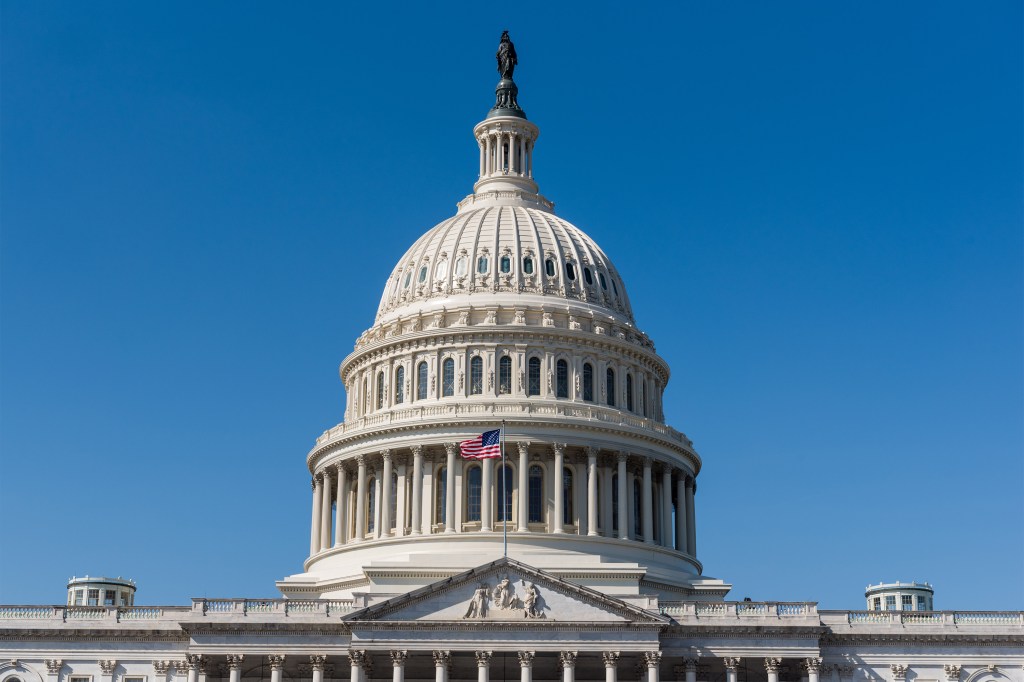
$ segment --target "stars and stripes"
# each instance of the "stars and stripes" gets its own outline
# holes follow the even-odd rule
[[[501,449],[501,430],[499,429],[485,432],[475,438],[459,442],[461,457],[472,459],[477,459],[498,458],[502,456]]]

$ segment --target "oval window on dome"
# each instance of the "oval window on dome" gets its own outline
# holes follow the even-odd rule
[[[443,261],[439,262],[435,270],[435,278],[438,280],[442,280],[446,277],[448,264],[446,260],[441,260]]]
[[[488,271],[489,264],[487,256],[482,256],[478,258],[477,268],[478,274],[486,274]]]
[[[426,281],[428,270],[428,266],[425,265],[421,267],[418,278],[418,283],[422,283]]]
[[[412,272],[411,270],[406,273],[406,274],[404,282],[404,288],[408,288],[411,282]]]
[[[461,277],[466,275],[467,264],[467,260],[465,256],[461,256],[456,260],[455,267],[454,271],[456,276]]]
[[[583,271],[584,273],[584,277],[585,281],[588,286],[593,286],[593,279],[591,271],[588,267],[584,267]]]
[[[555,267],[555,262],[551,259],[547,259],[545,262],[545,270],[548,277],[554,277],[556,272]]]
[[[528,275],[532,275],[534,273],[534,269],[533,258],[528,257],[523,260],[523,272]]]
[[[603,290],[607,290],[607,283],[603,273],[599,272],[598,271],[598,276],[600,283],[601,286]]]
[[[500,259],[500,265],[499,265],[501,273],[509,273],[511,269],[511,260],[509,256],[502,256]]]
[[[566,262],[565,268],[567,277],[570,281],[574,281],[576,278],[576,273],[574,265],[572,262]]]

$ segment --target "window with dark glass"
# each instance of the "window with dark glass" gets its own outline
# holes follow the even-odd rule
[[[478,273],[483,274],[487,273],[489,265],[488,259],[485,255],[478,258],[478,262],[477,267]]]
[[[568,262],[565,264],[566,276],[571,281],[575,281],[576,277],[575,267],[573,263]]]
[[[593,284],[593,280],[591,271],[588,267],[584,267],[583,272],[585,281],[588,286]]]
[[[400,366],[396,369],[394,392],[394,402],[398,404],[402,403],[404,399],[404,385],[405,381],[404,372],[404,367]]]
[[[642,499],[641,484],[639,480],[634,479],[633,490],[633,510],[634,520],[633,527],[634,538],[638,539],[642,538],[642,518],[641,513]]]
[[[573,508],[573,474],[571,469],[565,468],[563,471],[563,524],[568,525],[572,524],[574,519]]]
[[[873,599],[873,610],[878,611],[882,610],[881,609],[881,598],[877,597]]]
[[[392,476],[389,506],[390,521],[391,527],[384,530],[390,530],[396,528],[398,524],[397,513],[397,494],[398,478],[397,473],[392,472]]]
[[[612,475],[612,486],[611,490],[612,500],[612,530],[616,533],[618,533],[619,527],[618,504],[619,495],[618,486],[618,474],[616,473]]]
[[[600,272],[598,272],[598,276],[601,287],[603,290],[607,290],[607,283],[604,274]]]
[[[470,394],[475,395],[483,394],[483,362],[481,356],[474,356],[470,362]]]
[[[88,606],[99,606],[99,589],[88,589]]]
[[[556,362],[556,398],[569,398],[568,365],[566,360],[561,359]]]
[[[384,388],[385,376],[383,371],[379,371],[377,377],[377,410],[384,408],[385,397]]]
[[[455,380],[454,359],[448,358],[442,362],[442,393],[446,398],[454,395]]]
[[[646,390],[646,382],[643,378],[641,380],[639,397],[640,407],[640,411],[644,417],[647,417]]]
[[[479,522],[481,519],[481,491],[482,474],[480,466],[475,466],[470,468],[467,474],[468,483],[467,488],[467,522]]]
[[[585,363],[583,366],[582,388],[583,398],[585,401],[592,402],[594,401],[594,393],[593,366],[589,363]]]
[[[545,262],[545,271],[548,277],[554,277],[556,273],[555,262],[551,259],[547,259]]]
[[[419,363],[417,370],[417,400],[425,400],[428,396],[428,367],[427,362],[424,361]]]
[[[500,259],[500,269],[502,273],[509,273],[511,269],[511,260],[509,256],[502,256]]]
[[[901,606],[902,610],[913,610],[913,599],[912,595],[901,595]]]
[[[633,379],[631,373],[626,373],[626,404],[627,410],[632,412],[634,408],[633,385]]]
[[[497,521],[512,521],[512,499],[514,480],[513,471],[511,465],[505,465],[500,471],[495,487],[496,496],[499,500],[504,498],[504,505],[498,505],[497,512]]]
[[[887,611],[892,611],[896,610],[896,601],[894,595],[890,595],[885,597],[885,607]]]
[[[426,281],[428,270],[428,266],[425,265],[421,267],[418,278],[418,283],[422,283]]]
[[[607,405],[614,407],[616,405],[615,392],[615,376],[612,368],[608,368],[606,371],[606,383]]]
[[[408,288],[411,282],[412,273],[411,269],[410,271],[407,271],[404,282],[404,288]]]
[[[375,478],[371,477],[367,482],[367,504],[366,533],[373,533],[375,529],[375,504],[376,500],[375,489]]]
[[[540,395],[541,379],[541,369],[540,367],[541,363],[540,359],[536,357],[531,357],[528,362],[528,371],[527,396],[536,396]]]
[[[528,257],[523,260],[523,272],[528,275],[532,275],[534,272],[534,267],[533,258]]]
[[[543,468],[538,465],[532,465],[529,471],[529,502],[528,519],[530,523],[541,523],[544,519],[543,511],[544,507]]]
[[[501,357],[499,361],[499,394],[507,394],[511,393],[512,381],[512,362],[510,357],[506,355]]]
[[[441,467],[438,471],[435,498],[435,523],[440,524],[446,524],[447,473],[446,467]]]

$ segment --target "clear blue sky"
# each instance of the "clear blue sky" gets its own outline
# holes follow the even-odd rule
[[[930,580],[943,608],[1024,609],[1024,411],[1022,355],[1022,11],[1020,2],[581,3],[349,4],[6,2],[0,4],[2,75],[0,603],[60,603],[67,577],[88,573],[134,576],[144,603],[181,603],[193,596],[274,596],[273,581],[300,570],[308,549],[309,475],[303,460],[316,435],[342,420],[343,396],[336,367],[373,318],[387,274],[413,239],[450,214],[476,178],[477,152],[470,131],[493,103],[494,53],[501,30],[508,27],[520,54],[520,102],[541,129],[535,167],[541,190],[608,252],[627,282],[639,323],[674,370],[666,401],[668,421],[691,436],[704,460],[697,499],[699,553],[708,574],[735,583],[734,599],[817,600],[827,608],[862,608],[864,585],[882,580]]]

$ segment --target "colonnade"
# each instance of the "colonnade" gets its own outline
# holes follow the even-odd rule
[[[509,130],[489,130],[480,133],[477,138],[480,152],[479,174],[481,178],[493,175],[511,175],[532,178],[534,139],[523,131]]]
[[[331,548],[375,539],[441,533],[487,532],[544,533],[611,537],[655,545],[696,556],[695,481],[692,473],[675,463],[620,451],[613,452],[558,443],[535,446],[526,441],[506,444],[506,463],[503,471],[500,459],[463,460],[456,443],[444,444],[443,449],[418,446],[359,455],[316,472],[313,485],[310,555]]]

